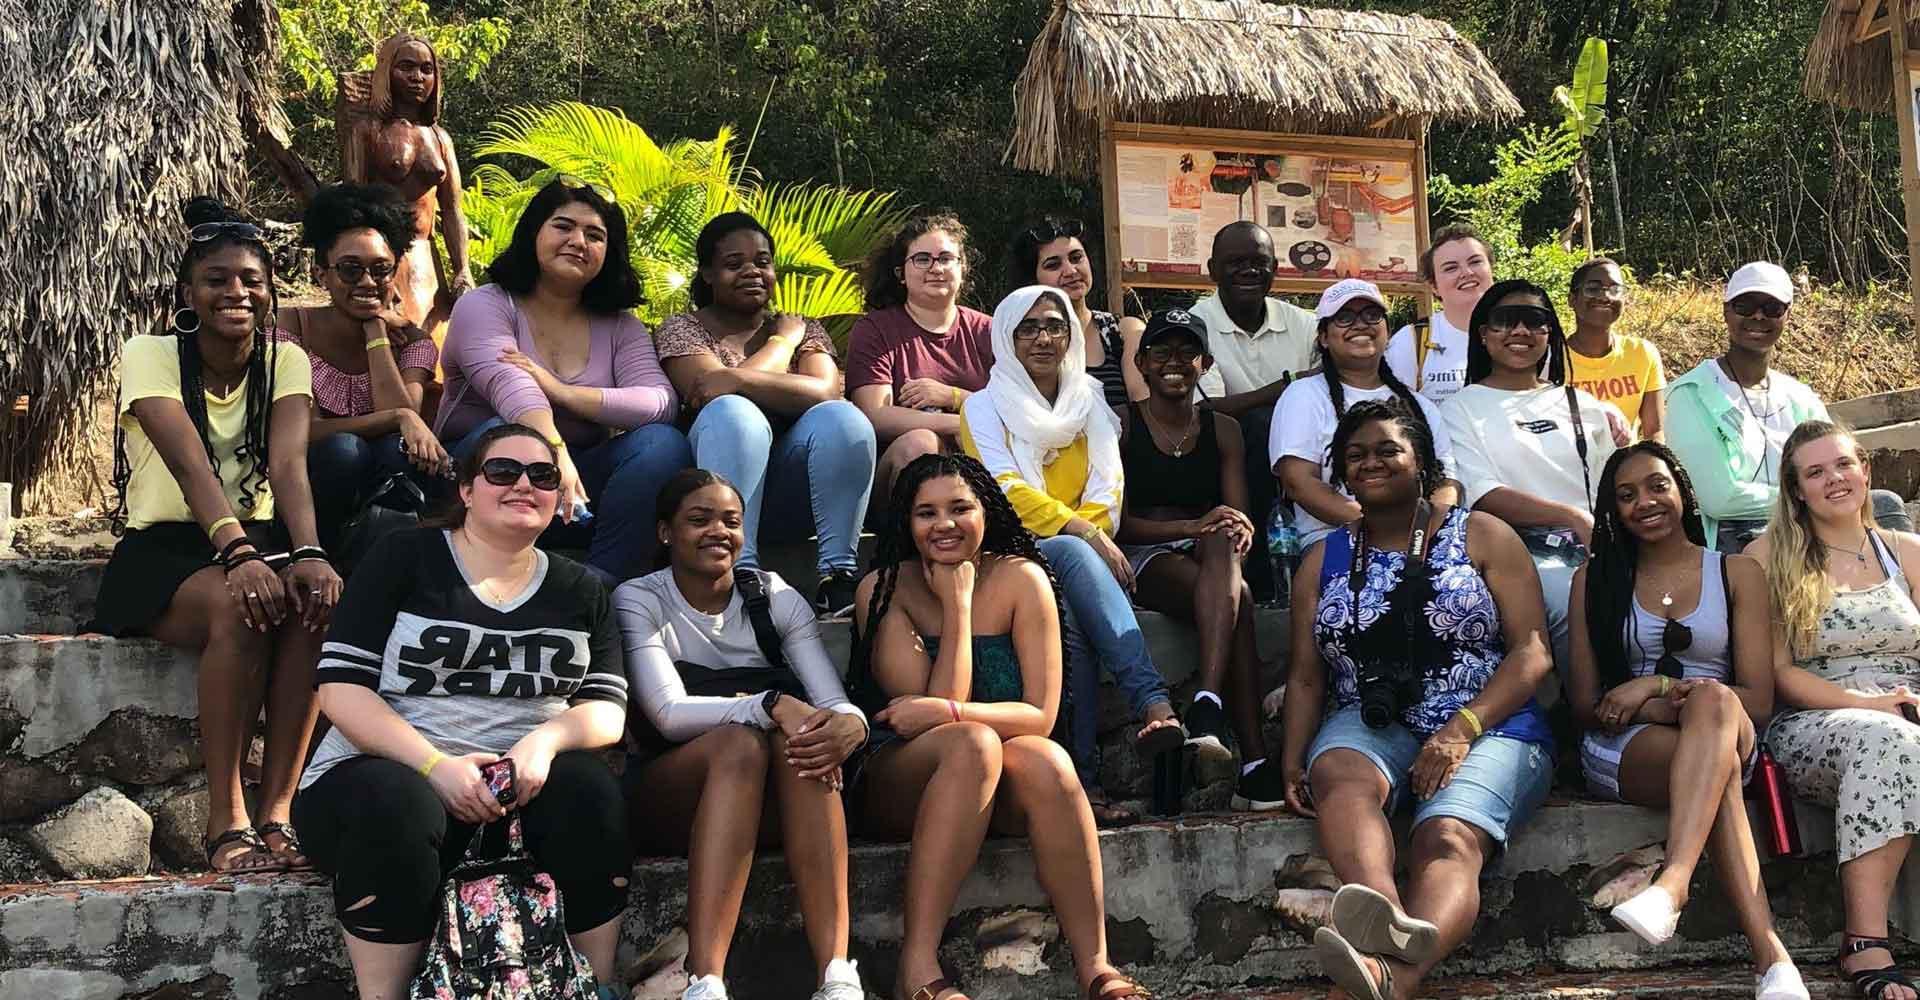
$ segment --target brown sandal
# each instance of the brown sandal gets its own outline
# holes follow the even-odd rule
[[[946,978],[942,977],[934,980],[914,990],[907,995],[907,1000],[936,1000],[942,992],[950,990],[959,992],[959,988]]]
[[[227,831],[204,842],[209,869],[218,874],[238,875],[282,872],[286,870],[286,861],[268,848],[253,827],[241,827]],[[222,848],[235,843],[245,844],[246,849],[229,855],[227,867],[220,867],[215,860]]]
[[[1117,971],[1112,971],[1098,974],[1089,984],[1086,994],[1088,1000],[1153,1000],[1153,994],[1135,980]],[[1120,984],[1118,988],[1111,991],[1104,991],[1104,987],[1116,983]]]
[[[272,821],[259,824],[256,828],[263,846],[283,862],[286,872],[304,872],[313,870],[313,865],[304,853],[298,836],[290,823]],[[282,839],[282,848],[275,851],[265,838],[276,835]]]

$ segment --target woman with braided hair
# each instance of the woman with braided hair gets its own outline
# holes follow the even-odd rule
[[[1672,937],[1702,852],[1710,853],[1734,914],[1752,946],[1761,1000],[1795,1000],[1809,995],[1793,961],[1775,932],[1743,795],[1744,770],[1756,760],[1756,730],[1772,712],[1774,690],[1766,577],[1757,560],[1708,549],[1696,497],[1682,465],[1663,444],[1644,440],[1612,455],[1600,474],[1591,559],[1574,575],[1570,608],[1572,639],[1567,694],[1574,716],[1586,731],[1580,755],[1590,792],[1602,798],[1670,810],[1665,865],[1653,884],[1611,910],[1615,920],[1655,946]]]
[[[1335,528],[1360,516],[1359,504],[1330,483],[1335,462],[1330,446],[1334,429],[1351,404],[1366,400],[1397,400],[1428,429],[1445,477],[1452,476],[1452,445],[1437,405],[1406,387],[1385,361],[1388,338],[1385,300],[1376,284],[1360,279],[1345,279],[1325,289],[1317,307],[1317,373],[1297,379],[1281,395],[1270,430],[1269,454],[1274,458],[1273,471],[1293,504],[1303,551]],[[1436,503],[1453,504],[1458,498],[1458,483],[1446,478],[1432,496]]]
[[[1295,628],[1285,700],[1283,766],[1289,808],[1317,819],[1321,842],[1342,885],[1334,899],[1330,925],[1315,933],[1315,955],[1330,978],[1357,1000],[1406,1000],[1416,995],[1422,978],[1470,934],[1479,909],[1479,873],[1543,801],[1552,782],[1552,737],[1533,694],[1549,671],[1538,586],[1524,547],[1511,528],[1489,515],[1431,501],[1444,476],[1425,424],[1395,402],[1362,401],[1350,407],[1334,433],[1335,485],[1350,488],[1362,515],[1307,552],[1293,584],[1295,609],[1314,608],[1311,627]],[[1406,803],[1413,807],[1404,894],[1395,883],[1396,849],[1390,816]]]
[[[868,748],[847,770],[856,777],[851,808],[868,835],[912,842],[905,888],[905,921],[894,1000],[964,1000],[940,969],[937,949],[964,876],[972,868],[988,830],[1031,838],[1035,867],[1073,954],[1079,987],[1090,1000],[1118,1000],[1145,995],[1138,985],[1114,969],[1107,957],[1102,871],[1093,815],[1066,751],[1055,739],[1069,717],[1063,684],[1060,597],[1039,547],[983,465],[969,457],[933,454],[914,459],[898,475],[872,569],[859,585],[855,610],[855,645],[848,686],[875,723]]]
[[[116,524],[125,528],[104,573],[92,629],[115,635],[146,635],[198,654],[200,739],[209,779],[208,862],[218,872],[278,871],[307,866],[287,817],[315,719],[314,664],[342,584],[317,542],[313,502],[306,469],[311,390],[309,359],[299,347],[276,340],[272,258],[257,227],[202,197],[185,208],[190,237],[178,271],[174,310],[167,334],[133,337],[124,348],[115,449]],[[265,688],[267,730],[257,828],[248,822],[238,768]]]

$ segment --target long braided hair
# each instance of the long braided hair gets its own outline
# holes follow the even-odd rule
[[[1317,363],[1321,370],[1337,421],[1344,417],[1347,411],[1343,384],[1325,340],[1333,319],[1323,318],[1318,321],[1318,336],[1316,340]],[[1414,421],[1420,423],[1430,443],[1432,437],[1431,428],[1427,426],[1426,415],[1410,389],[1397,377],[1387,363],[1383,352],[1377,362],[1378,373],[1384,385],[1388,387]],[[1329,451],[1330,455],[1336,458],[1342,451]]]
[[[1589,636],[1603,689],[1609,689],[1630,679],[1622,626],[1630,619],[1637,569],[1640,540],[1627,529],[1614,498],[1618,471],[1627,459],[1644,454],[1665,462],[1681,498],[1681,521],[1685,538],[1704,549],[1707,544],[1698,501],[1690,478],[1674,453],[1659,441],[1643,440],[1613,453],[1601,471],[1592,537],[1591,554],[1586,566],[1585,609]]]
[[[1032,561],[1046,572],[1058,611],[1064,604],[1058,580],[1038,546],[1036,536],[1020,522],[1019,517],[986,468],[971,456],[952,454],[928,454],[914,460],[898,473],[892,490],[886,519],[868,572],[880,574],[869,603],[866,630],[856,628],[847,685],[852,699],[866,711],[877,711],[888,703],[887,695],[880,690],[871,668],[874,636],[891,605],[902,566],[918,562],[919,554],[912,539],[911,519],[914,501],[922,485],[931,480],[950,476],[960,478],[980,501],[986,525],[979,553],[1012,556]],[[1070,740],[1072,710],[1071,687],[1062,676],[1060,705],[1052,737],[1064,743]],[[1062,614],[1062,666],[1066,667],[1065,626]]]
[[[243,437],[235,450],[235,462],[245,470],[238,484],[238,515],[247,520],[268,488],[270,425],[278,340],[270,331],[278,308],[273,255],[262,241],[233,232],[220,232],[209,240],[189,240],[176,271],[174,303],[167,330],[176,340],[182,402],[199,436],[216,480],[221,477],[220,463],[210,436],[202,360],[197,336],[200,320],[187,303],[186,289],[198,264],[218,251],[237,244],[257,253],[266,271],[270,306],[255,324],[245,378],[245,413]],[[116,492],[116,505],[109,517],[114,533],[123,532],[127,518],[127,490],[132,474],[122,422],[116,417],[112,484]],[[204,195],[190,200],[182,211],[188,228],[210,223],[247,223],[251,221]],[[195,316],[195,327],[181,329],[186,316]]]

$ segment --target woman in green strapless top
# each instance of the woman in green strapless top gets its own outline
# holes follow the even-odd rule
[[[1092,1000],[1121,1000],[1146,993],[1108,962],[1101,864],[1093,816],[1066,749],[1052,737],[1066,711],[1058,595],[1035,542],[983,466],[966,456],[930,455],[914,460],[898,475],[873,571],[860,583],[855,609],[855,648],[849,686],[875,723],[872,749],[858,770],[853,816],[868,836],[912,842],[905,892],[905,924],[895,1000],[963,1000],[964,994],[944,978],[936,951],[964,877],[972,869],[988,830],[1030,838],[1037,872],[1074,957],[1078,987]]]

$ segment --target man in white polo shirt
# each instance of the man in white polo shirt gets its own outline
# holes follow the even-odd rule
[[[1224,226],[1215,237],[1207,271],[1216,284],[1216,293],[1195,303],[1190,312],[1207,326],[1214,365],[1198,382],[1203,407],[1235,417],[1242,426],[1251,517],[1263,525],[1277,492],[1267,447],[1274,405],[1294,376],[1314,365],[1316,322],[1312,312],[1268,295],[1277,261],[1270,234],[1252,222],[1242,221]],[[1247,579],[1257,600],[1265,600],[1274,592],[1268,560],[1254,557],[1245,561]]]

